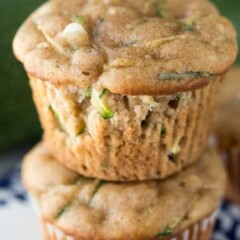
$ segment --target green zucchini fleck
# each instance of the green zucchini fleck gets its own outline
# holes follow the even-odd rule
[[[167,130],[164,126],[164,128],[162,128],[161,132],[161,136],[164,137],[167,135]]]
[[[59,130],[64,132],[65,131],[63,126],[60,120],[59,114],[55,111],[51,105],[49,106],[49,110],[52,114],[56,122],[56,125]]]
[[[86,125],[83,119],[79,119],[79,123],[78,127],[76,131],[76,137],[77,137],[83,134],[85,130],[86,126]]]
[[[177,218],[175,219],[168,224],[164,230],[156,235],[157,238],[159,239],[171,236],[175,231],[181,222],[181,219]]]
[[[107,182],[103,180],[97,180],[96,185],[95,183],[95,187],[89,200],[88,205],[90,205],[94,197],[100,188],[101,187]]]
[[[92,88],[90,87],[88,87],[85,94],[87,97],[91,97],[92,95]]]
[[[77,186],[78,184],[78,186],[85,181],[90,180],[90,178],[84,176],[80,176],[76,183]]]
[[[175,96],[175,100],[180,101],[183,95],[182,93],[177,93]]]
[[[207,78],[212,76],[212,74],[204,72],[199,71],[195,72],[191,72],[192,71],[188,72],[181,73],[175,72],[163,72],[158,75],[158,79],[161,80],[184,80],[198,78]]]
[[[86,18],[84,16],[80,15],[76,15],[75,18],[75,22],[76,22],[82,25],[83,26],[87,25],[86,24]]]
[[[192,22],[188,22],[183,24],[183,28],[187,31],[193,31],[194,30],[193,25],[193,23]]]
[[[56,218],[59,218],[71,208],[71,205],[67,205],[67,206],[60,210],[57,215]]]
[[[124,47],[128,47],[133,45],[137,43],[139,41],[137,40],[133,40],[129,41],[129,42],[124,44]]]
[[[49,109],[49,111],[52,113],[56,120],[57,119],[59,122],[59,117],[58,113],[54,110],[52,106],[50,104]]]
[[[107,89],[103,89],[102,93],[99,95],[100,100],[101,99],[110,91]]]
[[[167,226],[164,230],[164,231],[158,234],[157,233],[157,238],[166,237],[171,236],[169,235],[173,235],[172,234],[174,230],[174,229],[169,226]]]
[[[157,3],[157,13],[160,18],[165,18],[166,16],[164,15],[166,15],[163,9],[163,7],[165,0],[158,0]]]
[[[106,94],[107,93],[106,90],[103,90],[103,92],[99,94],[100,93],[95,90],[92,90],[92,94],[91,101],[92,104],[98,111],[104,119],[109,119],[113,117],[114,117],[115,113],[116,112],[112,111],[105,101],[104,102],[104,97]]]
[[[71,47],[70,50],[71,53],[73,53],[79,50],[79,48],[77,48]]]
[[[82,128],[79,128],[76,134],[76,138],[77,137],[83,134],[85,129],[85,127],[80,127]]]
[[[68,146],[66,141],[63,141],[63,147],[66,148],[68,147],[66,146]]]

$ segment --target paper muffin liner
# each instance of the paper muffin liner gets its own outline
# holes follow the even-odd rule
[[[239,204],[240,202],[240,146],[233,146],[227,150],[224,150],[222,154],[225,161],[225,165],[227,170],[228,176],[228,185],[227,190],[226,197],[228,200]]]
[[[30,76],[34,99],[44,131],[44,139],[49,145],[56,159],[69,168],[85,176],[114,181],[128,181],[158,179],[162,179],[178,172],[198,159],[207,143],[212,114],[215,103],[215,98],[220,81],[220,77],[211,80],[209,85],[200,89],[171,96],[154,97],[160,105],[154,107],[155,102],[145,96],[136,97],[119,95],[110,93],[106,100],[111,108],[115,110],[115,117],[105,120],[91,104],[91,99],[84,97],[84,101],[75,88],[67,91],[60,90],[37,78]],[[84,125],[85,130],[76,136],[77,128]]]
[[[216,217],[216,213],[215,213],[210,216],[202,220],[188,228],[180,233],[175,235],[174,237],[156,238],[156,240],[158,239],[167,240],[206,240],[210,239],[215,221]],[[44,230],[45,238],[47,240],[79,240],[78,238],[72,237],[65,234],[65,233],[58,229],[53,225],[42,221],[42,225]]]
[[[202,219],[184,230],[172,236],[160,238],[156,238],[156,240],[162,239],[163,240],[209,240],[212,234],[212,231],[215,223],[216,217],[218,213],[218,209],[215,211],[207,217]],[[41,216],[41,215],[36,198],[32,195],[31,196],[31,193],[29,197],[32,204],[41,223],[43,232],[45,237],[45,240],[78,240],[80,239],[73,236],[68,235],[61,230],[59,229],[55,226],[46,221],[45,222]]]

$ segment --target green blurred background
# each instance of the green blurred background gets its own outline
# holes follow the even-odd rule
[[[15,33],[20,25],[29,14],[39,5],[45,1],[42,0],[0,0],[0,153],[18,146],[23,146],[39,140],[41,136],[41,131],[40,126],[31,96],[31,92],[28,85],[28,80],[21,64],[16,61],[13,55],[11,44]],[[223,14],[232,20],[240,35],[240,0],[213,0]],[[238,57],[237,63],[240,63],[240,57]]]

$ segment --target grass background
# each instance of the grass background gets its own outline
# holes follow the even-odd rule
[[[40,126],[34,106],[33,106],[30,89],[28,85],[28,80],[21,64],[16,61],[13,55],[11,46],[14,35],[20,25],[29,14],[44,1],[42,0],[0,0],[0,80],[0,152],[13,148],[17,146],[21,146],[39,140],[41,135],[41,131]],[[222,13],[233,21],[240,36],[240,0],[212,0],[219,8]],[[240,65],[240,56],[237,61]]]

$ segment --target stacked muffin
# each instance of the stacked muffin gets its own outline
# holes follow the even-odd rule
[[[214,149],[206,149],[208,134],[220,80],[233,63],[237,54],[236,33],[230,22],[219,14],[216,8],[208,0],[168,0],[162,1],[146,0],[52,0],[42,6],[27,19],[17,34],[14,41],[14,50],[17,57],[23,64],[29,76],[35,102],[44,131],[43,141],[26,156],[23,168],[23,179],[25,185],[36,201],[44,228],[46,239],[54,240],[71,239],[117,240],[124,239],[134,240],[161,239],[209,239],[216,210],[225,187],[225,174]]]

